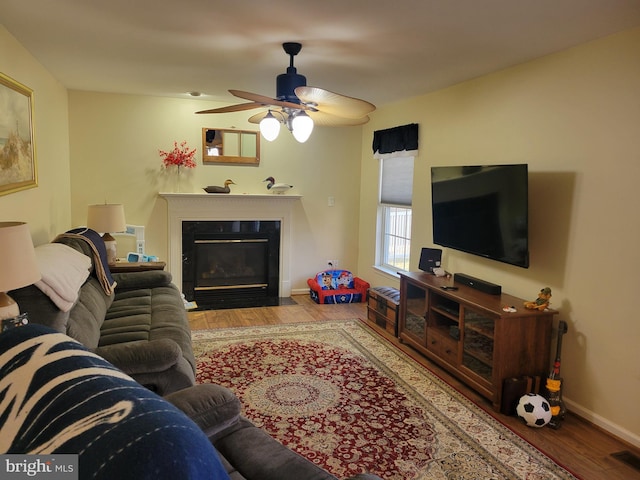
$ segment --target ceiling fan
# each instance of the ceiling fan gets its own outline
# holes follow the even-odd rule
[[[228,90],[233,95],[251,102],[195,112],[201,114],[234,112],[266,107],[267,111],[250,116],[249,122],[260,124],[260,130],[265,139],[271,141],[277,138],[281,123],[285,125],[299,142],[305,142],[311,134],[314,124],[324,126],[341,126],[360,125],[369,121],[368,114],[374,111],[376,107],[367,101],[339,94],[316,87],[306,86],[306,76],[298,74],[294,64],[294,56],[300,52],[302,44],[294,42],[287,42],[282,45],[284,50],[290,57],[290,64],[285,73],[278,75],[276,81],[276,98],[238,90]]]

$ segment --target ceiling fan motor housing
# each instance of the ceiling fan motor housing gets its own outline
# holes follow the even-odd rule
[[[306,77],[297,73],[297,71],[294,65],[294,57],[300,52],[302,45],[297,42],[286,42],[282,44],[284,51],[290,56],[290,64],[285,73],[277,76],[276,91],[276,98],[282,101],[286,101],[294,103],[301,103],[294,91],[297,87],[306,86]]]
[[[276,98],[282,101],[286,101],[299,104],[300,101],[293,91],[300,86],[306,86],[306,77],[297,73],[295,67],[287,67],[287,73],[278,75],[277,77],[276,90],[277,94]]]

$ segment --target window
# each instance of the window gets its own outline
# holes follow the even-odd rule
[[[376,253],[376,267],[395,274],[398,270],[409,271],[411,235],[412,205],[413,172],[414,158],[418,153],[419,125],[414,123],[381,130],[374,131],[372,146],[373,156],[380,160],[380,175],[377,232]]]
[[[378,218],[377,267],[395,272],[399,270],[409,271],[411,235],[412,213],[411,205],[412,201],[413,169],[414,158],[410,156],[380,159],[380,190],[378,210]]]
[[[399,270],[408,271],[410,258],[411,226],[411,216],[412,212],[411,208],[396,207],[384,205],[380,205],[381,227],[381,244],[379,266],[385,269],[389,269],[395,271]]]

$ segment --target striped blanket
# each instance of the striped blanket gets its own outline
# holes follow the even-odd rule
[[[117,284],[113,278],[108,263],[106,249],[104,242],[98,233],[88,228],[76,228],[68,231],[57,236],[54,240],[54,242],[62,238],[71,238],[80,239],[86,242],[93,252],[95,271],[97,277],[106,294],[111,296]]]
[[[158,478],[185,479],[228,478],[212,445],[199,427],[172,404],[142,386],[100,357],[88,351],[79,342],[43,326],[32,324],[11,329],[0,333],[0,454],[29,454],[33,455],[78,454],[79,478],[154,480]]]

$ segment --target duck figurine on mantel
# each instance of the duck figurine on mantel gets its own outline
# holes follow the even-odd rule
[[[293,185],[282,183],[275,183],[274,177],[267,177],[263,182],[269,182],[267,185],[267,189],[274,193],[278,194],[282,194],[291,189]]]
[[[230,193],[230,189],[229,185],[232,184],[236,185],[235,184],[232,179],[228,179],[224,181],[224,186],[209,186],[202,188],[208,193],[215,193],[226,194]]]

